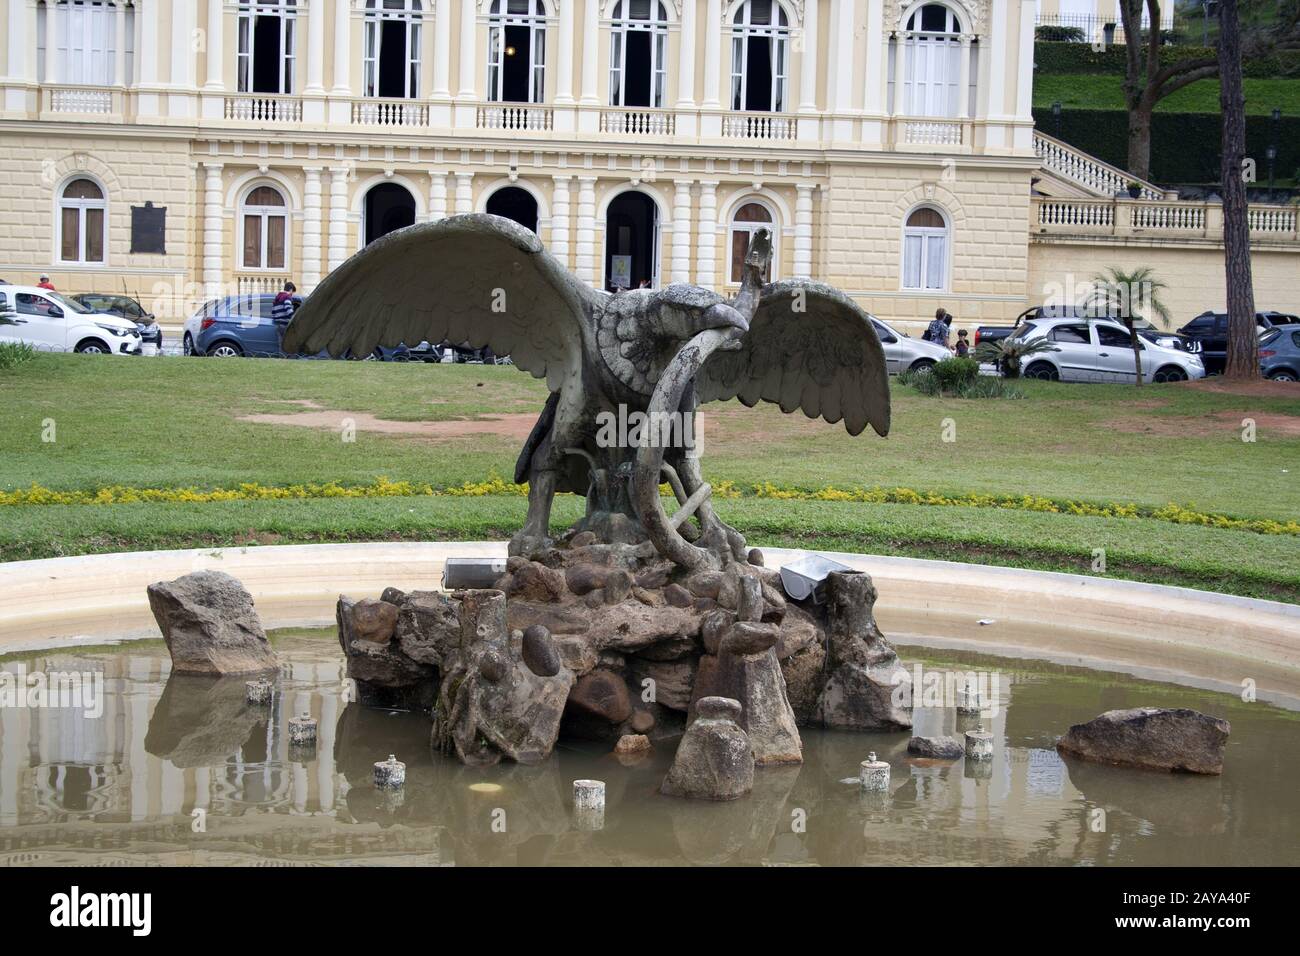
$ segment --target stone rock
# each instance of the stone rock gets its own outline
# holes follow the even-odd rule
[[[220,571],[201,570],[170,581],[151,584],[147,589],[149,603],[171,656],[173,673],[212,676],[261,673],[278,669],[278,661],[254,608],[252,597],[237,579]]]
[[[749,575],[739,576],[737,582],[738,586],[737,601],[737,620],[744,622],[761,622],[765,610],[762,595],[761,583],[757,576]]]
[[[632,591],[633,596],[645,606],[656,607],[663,606],[665,602],[662,592],[649,590],[639,586],[633,586]]]
[[[693,656],[667,661],[656,661],[634,656],[627,663],[633,685],[639,688],[645,686],[641,683],[647,678],[654,681],[654,701],[673,710],[686,712],[689,708],[699,660]]]
[[[915,736],[908,741],[907,752],[914,756],[939,759],[960,759],[964,753],[964,742],[957,737],[947,736],[929,737]]]
[[[580,676],[587,674],[595,668],[599,659],[599,653],[585,641],[578,637],[566,636],[554,640],[556,648],[563,666]]]
[[[620,723],[630,717],[632,712],[631,701],[626,682],[619,675],[607,670],[595,670],[579,679],[569,695],[568,706],[584,714],[602,719],[612,724]]]
[[[678,583],[673,583],[666,586],[663,590],[664,601],[671,606],[682,608],[691,607],[694,599],[690,591]]]
[[[336,608],[336,619],[340,645],[346,658],[346,674],[357,683],[359,702],[364,705],[399,709],[424,710],[431,707],[437,694],[438,670],[431,661],[442,658],[430,652],[426,660],[417,660],[403,652],[399,639],[383,644],[360,638],[354,628],[356,602],[340,595]],[[399,608],[399,630],[403,619]]]
[[[647,734],[654,729],[657,723],[654,713],[649,710],[643,709],[636,709],[628,722],[630,729],[636,733],[642,735]]]
[[[611,605],[621,603],[630,596],[633,585],[633,578],[625,569],[611,569],[605,580],[604,589],[604,602]]]
[[[862,730],[895,730],[912,727],[911,713],[895,692],[907,677],[893,648],[877,628],[873,615],[876,591],[870,577],[866,573],[832,571],[826,582],[830,674],[823,687],[813,715],[813,721],[831,729]]]
[[[575,549],[580,548],[584,548],[596,544],[598,540],[594,532],[588,531],[583,531],[574,535],[570,541],[570,547]]]
[[[696,572],[687,578],[684,583],[687,588],[698,597],[704,597],[716,600],[724,577],[720,572],[706,570]]]
[[[585,563],[581,563],[567,568],[565,572],[565,580],[569,591],[576,595],[584,595],[594,590],[605,587],[606,579],[613,568]]]
[[[688,720],[698,717],[699,702],[704,698],[716,696],[737,700],[742,707],[737,722],[749,737],[757,765],[798,763],[802,761],[802,744],[795,716],[787,695],[785,679],[771,643],[764,650],[753,653],[735,653],[728,650],[729,635],[724,639],[721,654],[701,656],[692,694],[694,715],[688,713]],[[745,626],[745,621],[732,627]]]
[[[506,596],[499,590],[469,590],[456,593],[461,631],[459,643],[449,650],[444,660],[431,737],[432,746],[443,752],[454,751],[462,762],[473,765],[493,764],[503,757],[522,763],[536,763],[548,757],[559,734],[560,721],[573,683],[572,672],[563,668],[553,677],[541,677],[525,666],[506,625]]]
[[[781,661],[781,671],[786,683],[787,696],[798,724],[811,723],[825,680],[825,650],[821,644],[815,643]]]
[[[567,590],[565,574],[536,561],[527,561],[508,574],[509,580],[503,585],[507,596],[546,602],[555,602],[560,600]]]
[[[730,612],[720,608],[715,608],[703,616],[701,624],[700,633],[705,652],[714,655],[719,654],[722,638],[735,621],[735,615]]]
[[[386,587],[381,594],[380,599],[381,601],[395,605],[400,605],[405,597],[405,593],[399,589],[394,587]]]
[[[1108,711],[1088,722],[1072,726],[1056,743],[1059,752],[1098,762],[1124,766],[1217,775],[1222,773],[1224,748],[1230,732],[1230,722],[1185,708],[1175,709],[1146,707]]]
[[[678,635],[637,651],[636,656],[647,660],[662,661],[674,660],[690,655],[698,655],[701,646],[699,641],[696,637],[688,635]]]
[[[246,759],[253,761],[265,760],[267,709],[247,703],[244,679],[172,674],[168,679],[149,722],[144,742],[145,752],[168,761],[178,769],[225,766],[231,757],[243,750]]]
[[[779,660],[784,660],[798,653],[813,644],[824,643],[824,634],[813,617],[797,605],[789,605],[785,610],[780,623],[780,638],[777,644],[777,655]]]
[[[393,637],[400,609],[395,605],[381,600],[359,599],[352,607],[352,628],[356,639],[369,641],[379,644],[387,644]]]
[[[723,801],[736,799],[750,792],[754,781],[754,757],[748,737],[735,721],[742,710],[738,701],[715,697],[706,697],[697,702],[698,716],[688,727],[677,749],[672,766],[661,787],[661,793],[672,796]]]
[[[398,650],[413,661],[432,666],[440,666],[448,654],[459,644],[461,631],[457,607],[452,597],[440,591],[413,591],[404,596],[397,606],[397,621],[393,634]]]
[[[521,653],[523,663],[535,674],[542,677],[556,676],[562,665],[561,658],[548,629],[541,625],[533,625],[523,631]]]
[[[629,734],[620,737],[615,747],[615,753],[626,755],[648,753],[653,747],[648,737],[643,734]]]
[[[719,643],[719,653],[740,655],[761,654],[776,645],[780,635],[778,625],[758,623],[746,620],[741,620],[731,626],[724,635]]]

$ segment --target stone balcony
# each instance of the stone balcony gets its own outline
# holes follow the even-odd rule
[[[1087,199],[1034,197],[1031,223],[1033,235],[1046,238],[1145,240],[1163,242],[1199,242],[1221,245],[1223,238],[1223,210],[1219,202],[1133,199],[1116,197],[1109,199]],[[1297,228],[1300,218],[1296,205],[1254,205],[1248,208],[1251,244],[1274,244],[1294,246],[1300,242]]]

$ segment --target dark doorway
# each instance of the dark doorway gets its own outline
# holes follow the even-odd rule
[[[654,285],[656,276],[658,207],[648,195],[631,189],[621,194],[611,201],[607,212],[606,229],[605,276],[606,288],[625,287],[620,285],[622,272],[617,266],[627,265],[627,288],[637,288],[644,282]]]
[[[751,111],[772,111],[772,65],[771,54],[773,43],[770,37],[749,37],[746,41],[747,45],[746,68],[746,92],[744,109]]]
[[[527,191],[519,187],[511,187],[501,188],[489,197],[486,207],[487,213],[509,219],[534,232],[537,232],[538,216],[538,207],[536,199]]]
[[[531,40],[532,28],[527,26],[506,26],[504,31],[505,39],[505,48],[502,52],[502,100],[509,102],[529,102],[529,80],[531,57]]]
[[[407,56],[407,24],[400,20],[383,20],[381,24],[380,60],[378,66],[378,93],[379,97],[402,98],[407,96],[406,80]]]
[[[624,106],[641,107],[649,107],[653,105],[651,101],[651,48],[652,34],[647,31],[628,31],[626,38],[626,58],[624,84]]]
[[[365,241],[367,245],[384,235],[414,223],[416,210],[414,198],[404,187],[390,182],[374,186],[365,196]]]
[[[281,65],[283,58],[281,46],[282,34],[282,19],[277,16],[257,16],[254,21],[253,54],[253,92],[275,94],[288,91],[281,89]]]

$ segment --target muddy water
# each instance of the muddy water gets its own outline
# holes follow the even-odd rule
[[[429,753],[426,716],[368,710],[347,701],[340,653],[331,631],[283,633],[276,640],[284,665],[272,707],[259,709],[244,703],[244,681],[168,677],[169,661],[160,642],[5,659],[0,668],[13,673],[85,672],[89,691],[68,707],[0,706],[0,864],[304,864],[358,862],[478,865],[539,865],[1222,864],[1300,864],[1300,714],[1232,696],[1077,668],[952,652],[900,648],[907,666],[996,673],[1002,685],[997,713],[962,719],[949,707],[918,710],[917,734],[959,733],[981,722],[995,736],[994,760],[986,766],[912,759],[904,753],[908,735],[804,732],[805,764],[759,771],[752,796],[729,804],[695,803],[657,795],[673,749],[665,742],[644,762],[624,766],[603,747],[562,746],[544,766],[471,769]],[[1051,745],[1056,734],[1105,710],[1138,705],[1188,706],[1232,721],[1223,777],[1209,778],[1105,767],[1060,759]],[[607,808],[600,824],[574,816],[570,788],[577,777],[607,781]],[[890,793],[872,796],[845,782],[871,750],[893,766]],[[406,788],[396,799],[373,789],[370,767],[392,752],[408,764]],[[302,750],[287,742],[287,720],[306,710],[320,721],[317,746]]]

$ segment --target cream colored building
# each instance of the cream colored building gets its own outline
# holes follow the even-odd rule
[[[213,294],[278,288],[289,277],[307,291],[346,257],[391,228],[463,212],[494,211],[530,225],[559,259],[592,284],[688,281],[725,290],[736,285],[738,252],[755,226],[770,225],[776,238],[775,277],[810,276],[840,286],[872,311],[913,331],[941,305],[965,323],[1011,319],[1072,268],[1083,278],[1157,247],[1199,277],[1180,309],[1223,306],[1213,208],[1169,200],[1149,183],[1140,200],[1116,199],[1126,175],[1034,131],[1031,110],[1035,0],[122,0],[0,0],[7,32],[0,44],[0,203],[8,226],[0,237],[0,278],[31,283],[44,270],[63,291],[125,291],[173,322]],[[1281,209],[1260,235],[1259,283],[1281,296],[1296,262],[1295,214]]]

